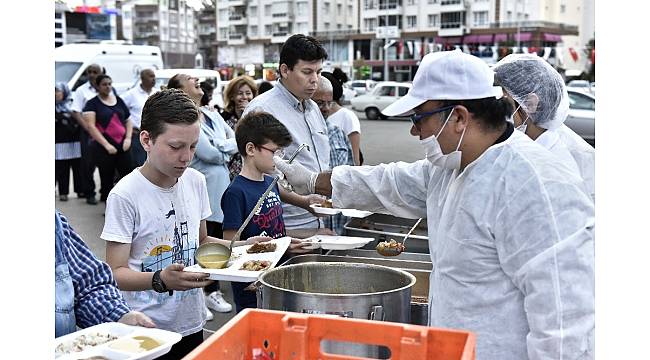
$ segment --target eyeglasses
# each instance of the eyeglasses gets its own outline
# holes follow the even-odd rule
[[[433,110],[433,111],[416,114],[412,114],[410,117],[411,122],[416,126],[422,119],[430,116],[444,111],[449,110],[455,107],[455,105],[449,105]]]
[[[284,154],[285,156],[283,149],[279,148],[275,150],[270,149],[262,145],[259,145],[259,148],[266,150],[270,152],[275,156],[277,156],[281,158],[284,158]]]

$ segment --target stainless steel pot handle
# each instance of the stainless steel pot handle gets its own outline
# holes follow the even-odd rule
[[[385,321],[384,320],[385,315],[383,311],[383,307],[380,305],[376,305],[372,306],[371,311],[369,315],[369,320]]]
[[[255,281],[253,284],[254,288],[255,287],[257,303],[257,308],[259,309],[263,309],[262,285],[260,281]]]

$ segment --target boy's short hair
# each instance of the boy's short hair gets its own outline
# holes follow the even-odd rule
[[[155,141],[157,136],[165,132],[166,128],[165,124],[178,124],[191,125],[195,123],[199,120],[199,114],[198,109],[195,104],[186,93],[181,90],[175,89],[165,89],[151,95],[146,101],[142,110],[141,125],[140,129],[148,132],[151,139]]]
[[[288,38],[282,46],[280,53],[280,60],[279,64],[286,64],[289,69],[292,70],[299,60],[308,61],[321,60],[325,60],[328,56],[327,52],[319,41],[315,38],[301,34],[295,34]]]
[[[246,144],[250,142],[257,147],[271,141],[281,147],[285,147],[291,144],[293,140],[287,128],[271,114],[263,111],[253,111],[242,117],[237,123],[235,132],[235,136],[239,152],[242,157],[246,157]]]

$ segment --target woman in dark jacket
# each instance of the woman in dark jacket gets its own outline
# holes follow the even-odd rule
[[[71,99],[71,93],[67,85],[62,82],[55,84],[55,176],[58,187],[59,197],[60,201],[67,201],[69,192],[70,170],[72,170],[73,176],[74,190],[80,198],[84,195],[80,193],[81,185],[79,175],[80,159],[81,155],[80,144],[80,126],[72,116],[70,107]]]

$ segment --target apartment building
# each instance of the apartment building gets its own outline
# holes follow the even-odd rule
[[[122,17],[122,29],[124,38],[135,44],[152,45],[161,47],[164,64],[166,68],[194,67],[195,57],[197,53],[197,43],[196,22],[193,9],[183,0],[126,0],[121,3]]]
[[[314,36],[321,40],[329,55],[327,66],[351,66],[353,43],[350,36],[358,32],[358,0],[217,0],[217,26],[218,60],[219,65],[240,67],[253,74],[260,74],[265,78],[271,78],[278,65],[280,46],[290,36],[297,33]]]

